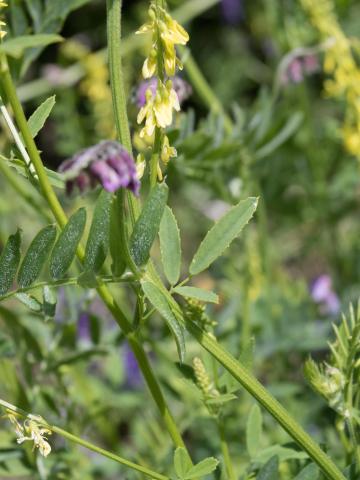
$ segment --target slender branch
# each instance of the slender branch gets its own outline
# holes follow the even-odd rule
[[[224,427],[221,419],[218,419],[217,422],[221,445],[221,450],[222,450],[225,467],[227,475],[228,480],[236,480],[236,477],[233,466],[229,450],[225,435]]]
[[[56,287],[74,285],[78,285],[79,277],[70,277],[72,278],[63,279],[52,281],[47,281],[39,282],[30,286],[13,290],[0,297],[0,302],[8,299],[20,293],[27,293],[36,290],[40,289],[46,286],[52,287]],[[107,284],[116,283],[128,283],[133,282],[137,279],[131,274],[127,273],[120,277],[114,277],[110,275],[101,277],[97,277],[97,282]]]
[[[148,468],[125,459],[115,454],[93,444],[75,435],[45,421],[42,417],[31,414],[1,399],[0,400],[0,405],[8,411],[12,412],[24,418],[35,422],[40,426],[60,435],[70,441],[97,453],[116,462],[150,477],[157,480],[171,480],[166,476],[158,473]]]

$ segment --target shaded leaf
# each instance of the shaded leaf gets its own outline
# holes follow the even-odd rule
[[[173,291],[184,297],[194,298],[203,302],[219,303],[218,295],[214,293],[200,288],[188,286],[180,287],[174,287]]]
[[[98,272],[105,261],[109,246],[110,211],[112,198],[112,194],[104,190],[102,190],[97,200],[86,246],[84,267],[86,271],[90,270],[91,271]]]
[[[261,410],[258,404],[254,404],[250,412],[247,420],[246,429],[246,438],[247,450],[251,458],[255,457],[260,447],[260,444],[262,432],[262,415]]]
[[[130,252],[136,265],[139,266],[146,264],[150,255],[150,250],[159,230],[161,220],[168,197],[168,188],[164,182],[156,185],[152,190],[134,227],[130,240]]]
[[[180,359],[184,361],[185,351],[184,328],[179,322],[174,314],[172,309],[166,297],[159,287],[153,283],[148,281],[142,282],[142,287],[145,295],[151,303],[158,311],[163,317],[166,321],[175,338]]]
[[[14,38],[8,40],[3,42],[0,47],[0,51],[6,54],[16,58],[20,58],[26,49],[40,46],[42,47],[46,46],[50,44],[57,43],[63,41],[63,39],[61,36],[53,34],[39,34],[35,35],[25,35]]]
[[[294,479],[295,480],[318,480],[319,476],[319,469],[317,465],[313,463],[312,463],[308,465],[303,469],[301,471]]]
[[[165,275],[171,285],[177,284],[180,276],[181,258],[181,253],[180,234],[176,219],[170,207],[166,206],[161,220],[159,232],[161,256]]]
[[[49,286],[45,286],[43,289],[43,311],[46,319],[54,318],[56,311],[57,297],[55,291],[51,288]]]
[[[22,288],[30,286],[38,277],[49,255],[55,241],[56,235],[56,227],[51,225],[42,229],[34,238],[29,247],[21,264],[18,276],[18,282],[20,287]]]
[[[50,97],[41,104],[30,117],[28,120],[28,124],[30,132],[33,138],[35,138],[39,132],[43,127],[55,104],[56,100],[55,94],[54,96]]]
[[[0,258],[0,295],[4,295],[12,286],[19,265],[20,259],[21,231],[17,230],[15,234],[10,236],[4,248]]]
[[[255,212],[258,202],[257,198],[250,197],[240,202],[229,210],[209,231],[206,235],[195,254],[190,266],[190,274],[195,275],[203,271],[225,251],[233,240],[238,236],[243,228],[249,221]]]
[[[62,278],[70,266],[75,256],[77,247],[83,234],[86,221],[86,209],[81,208],[71,216],[67,224],[60,235],[53,249],[50,262],[50,271],[52,278],[57,279]]]
[[[269,459],[267,463],[262,467],[257,476],[257,480],[278,480],[279,476],[278,467],[279,469],[279,460],[277,456],[273,456],[273,457]]]

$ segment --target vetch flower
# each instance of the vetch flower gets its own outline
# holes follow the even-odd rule
[[[315,303],[319,304],[322,313],[326,314],[335,315],[339,312],[340,308],[340,302],[338,297],[333,290],[332,285],[332,280],[329,275],[323,274],[316,278],[312,284],[310,290],[311,295]]]
[[[94,187],[98,182],[102,185],[104,189],[110,192],[114,192],[120,188],[126,188],[133,192],[135,195],[139,195],[140,184],[136,170],[136,166],[133,158],[122,145],[115,141],[103,141],[98,144],[89,148],[82,150],[71,158],[63,162],[59,169],[59,171],[64,173],[68,193],[71,193],[75,185],[82,192],[89,188]]]

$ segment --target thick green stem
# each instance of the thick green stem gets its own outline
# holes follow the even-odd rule
[[[224,367],[278,422],[284,429],[309,455],[319,466],[327,477],[332,480],[345,480],[344,476],[338,468],[326,454],[321,449],[318,445],[302,428],[287,411],[265,388],[261,383],[238,362],[235,358],[219,345],[217,341],[209,335],[201,330],[195,323],[187,320],[186,325],[187,329],[202,346],[206,350],[221,363]]]
[[[158,473],[148,468],[127,460],[115,454],[93,444],[56,426],[50,424],[41,417],[31,414],[1,399],[0,400],[0,405],[8,412],[12,412],[24,418],[35,422],[40,426],[60,435],[74,443],[84,447],[101,455],[127,467],[157,480],[169,480],[169,477]]]

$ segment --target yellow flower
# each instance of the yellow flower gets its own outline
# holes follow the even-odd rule
[[[137,177],[139,180],[143,177],[145,169],[146,163],[144,155],[140,153],[140,154],[137,155],[136,164]]]
[[[140,110],[138,114],[137,119],[138,124],[141,124],[145,119],[145,124],[144,128],[140,131],[140,136],[142,139],[145,135],[151,137],[153,134],[157,125],[156,120],[154,108],[154,103],[153,94],[149,88],[146,92],[146,102],[144,106]]]
[[[189,36],[185,29],[164,10],[162,9],[165,20],[165,29],[162,25],[161,32],[161,37],[165,42],[169,43],[185,45],[189,40]]]
[[[155,75],[157,64],[157,52],[155,48],[153,48],[150,53],[149,55],[144,62],[142,69],[142,74],[145,79],[150,78]]]
[[[170,146],[168,137],[165,134],[163,141],[161,152],[161,156],[160,157],[163,163],[166,164],[169,162],[170,158],[176,157],[177,156],[177,152],[175,148]]]
[[[175,91],[172,87],[172,83],[169,79],[164,86],[160,81],[156,96],[154,106],[154,111],[155,113],[157,126],[164,128],[172,124],[173,109],[179,112],[180,108],[179,101],[177,95]]]

